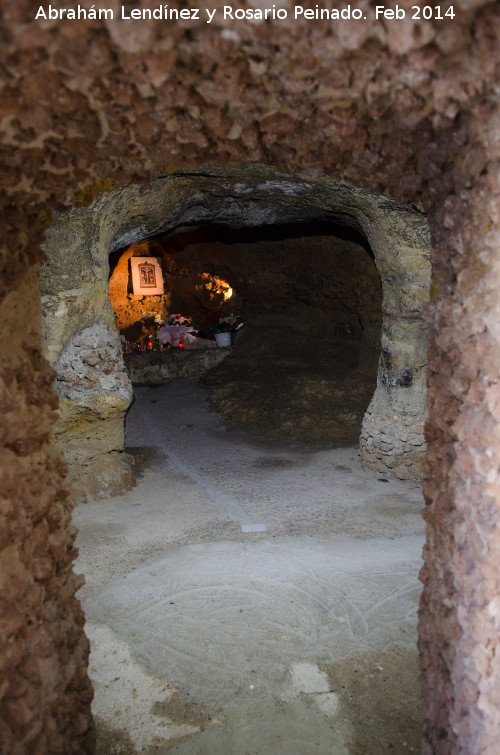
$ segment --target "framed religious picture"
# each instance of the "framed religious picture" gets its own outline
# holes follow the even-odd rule
[[[161,266],[156,258],[152,257],[130,257],[133,291],[134,295],[160,295],[164,293],[163,279]]]

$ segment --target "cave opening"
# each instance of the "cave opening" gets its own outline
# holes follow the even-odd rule
[[[110,258],[134,244],[170,245],[172,273],[192,258],[198,268],[177,277],[172,305],[200,312],[208,306],[191,295],[189,278],[195,274],[234,291],[224,305],[233,310],[240,304],[247,322],[235,340],[233,353],[207,377],[213,380],[212,399],[216,407],[236,423],[261,421],[260,432],[271,426],[284,434],[318,435],[325,407],[332,406],[337,431],[325,422],[325,434],[332,438],[353,423],[363,466],[400,479],[418,479],[424,454],[425,386],[427,327],[422,311],[429,299],[430,239],[426,217],[414,207],[328,177],[313,180],[282,174],[269,165],[245,164],[226,171],[216,166],[155,176],[150,185],[127,186],[112,193],[99,195],[92,206],[54,216],[44,244],[48,262],[40,270],[45,354],[56,371],[60,413],[54,436],[63,447],[69,466],[69,481],[76,499],[111,496],[132,485],[131,461],[125,452],[124,418],[132,400],[132,386],[125,365],[109,295]],[[375,333],[381,333],[375,390],[359,426],[361,412],[345,406],[361,387],[360,373],[376,360]],[[339,364],[352,367],[343,389],[323,399]],[[276,388],[258,386],[267,372]],[[374,385],[369,388],[359,390],[361,400],[366,403]],[[291,396],[296,402],[297,416],[288,417]],[[357,288],[360,278],[366,282],[365,294]],[[257,396],[262,404],[251,406]]]
[[[302,704],[313,674],[316,711],[313,726],[331,752],[331,716],[336,714],[338,699],[322,696],[345,653],[374,653],[402,638],[409,641],[395,673],[415,660],[414,614],[420,589],[416,575],[421,542],[419,467],[424,451],[425,351],[427,328],[421,312],[429,296],[429,236],[426,218],[414,208],[342,182],[283,175],[268,166],[246,165],[227,171],[212,167],[158,177],[148,186],[130,186],[98,198],[92,206],[54,216],[45,247],[48,261],[40,273],[46,354],[56,370],[60,410],[55,439],[65,449],[73,498],[88,502],[75,510],[83,570],[90,583],[82,591],[89,635],[102,651],[102,674],[118,678],[111,661],[117,641],[129,645],[148,668],[194,699],[210,705],[210,720],[217,726],[217,710],[227,710],[229,726],[214,732],[222,751],[231,751],[232,728],[245,731],[251,714],[250,738],[264,740],[281,725],[271,699],[287,702],[282,728],[288,750],[312,712]],[[168,385],[136,385],[136,402],[123,357],[163,359],[165,354],[123,354],[110,297],[110,281],[132,245],[144,245],[164,265],[168,310],[201,318],[213,302],[206,283],[219,281],[226,311],[238,310],[246,322],[229,349],[206,349],[228,355],[200,381],[177,380]],[[337,420],[369,371],[370,378],[354,439],[338,444],[328,420],[328,406]],[[266,419],[268,430],[309,443],[255,441],[236,436],[221,415],[240,428]],[[97,690],[95,714],[108,709],[109,684]],[[261,688],[263,709],[256,718],[251,697]],[[322,422],[331,447],[315,448]],[[110,582],[103,563],[128,574]],[[207,384],[217,413],[206,411]],[[226,691],[242,690],[229,705]],[[132,480],[130,455],[135,457],[136,480]],[[295,416],[285,415],[295,401]]]
[[[333,222],[266,225],[242,230],[216,223],[170,235],[141,240],[110,253],[109,295],[122,340],[125,362],[133,383],[156,384],[185,376],[197,376],[211,388],[212,400],[220,413],[245,430],[269,437],[317,442],[324,445],[358,444],[362,419],[375,390],[382,324],[382,285],[370,246],[361,233]],[[179,357],[167,352],[147,361],[143,350],[162,350],[162,341],[153,341],[153,316],[162,321],[177,312],[191,319],[198,336],[192,344],[184,338],[186,368],[173,372],[163,365]],[[231,355],[209,353],[215,344],[206,327],[216,311],[223,317],[237,313],[245,324],[233,337]],[[147,289],[134,288],[131,262],[140,260],[158,263],[162,278],[162,292],[149,295]],[[206,358],[200,359],[199,349],[208,350]]]

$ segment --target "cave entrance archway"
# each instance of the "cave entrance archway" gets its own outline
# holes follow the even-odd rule
[[[56,370],[61,409],[55,437],[63,447],[74,479],[85,476],[92,481],[94,494],[114,493],[128,484],[130,469],[124,449],[124,416],[133,396],[123,364],[120,345],[108,296],[109,253],[146,238],[171,235],[218,223],[237,230],[277,224],[332,223],[349,228],[362,235],[371,247],[383,290],[381,348],[376,389],[363,420],[359,452],[364,465],[401,478],[417,478],[424,453],[425,379],[427,327],[421,313],[430,293],[430,239],[426,218],[413,207],[400,204],[384,196],[325,177],[315,180],[282,174],[269,166],[246,164],[230,170],[211,166],[154,177],[150,185],[127,186],[117,192],[100,195],[91,206],[55,216],[46,238],[47,263],[41,267],[40,282],[44,315],[44,339],[47,357]]]

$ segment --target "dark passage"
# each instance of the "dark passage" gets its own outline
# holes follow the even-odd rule
[[[353,230],[325,223],[263,227],[237,231],[216,224],[163,239],[151,239],[111,254],[110,296],[118,317],[117,324],[127,336],[139,334],[138,321],[144,312],[157,311],[163,316],[173,311],[192,316],[198,329],[212,310],[221,308],[223,314],[238,313],[245,319],[245,327],[234,337],[232,355],[203,379],[212,389],[212,401],[220,413],[243,429],[268,437],[287,438],[332,444],[357,443],[362,417],[374,392],[380,344],[382,289],[371,251],[364,238]],[[131,295],[128,259],[132,256],[150,256],[161,260],[165,287],[164,296],[139,297]]]

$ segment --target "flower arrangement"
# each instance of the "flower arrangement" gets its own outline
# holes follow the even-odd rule
[[[217,333],[224,333],[226,332],[233,333],[240,329],[243,325],[243,320],[239,315],[231,314],[222,318],[220,315],[220,310],[216,313],[210,313],[213,315],[206,319],[208,320],[206,327],[206,331],[210,334],[214,335]]]
[[[163,324],[166,326],[177,326],[192,327],[193,323],[192,322],[192,318],[184,316],[180,314],[170,314]]]
[[[162,322],[162,318],[158,313],[152,312],[147,313],[142,312],[143,320],[141,327],[142,333],[151,333],[161,326]]]
[[[151,338],[153,342],[153,348],[157,349],[159,347],[158,340],[158,333],[162,324],[162,319],[160,315],[154,312],[144,313],[143,311],[143,321],[141,325],[141,330],[142,334],[140,341]]]

